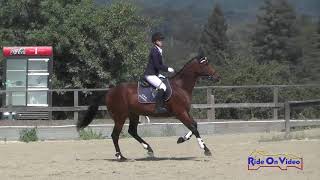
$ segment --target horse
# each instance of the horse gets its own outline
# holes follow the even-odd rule
[[[181,70],[173,76],[168,79],[172,88],[172,94],[169,100],[164,104],[168,112],[161,114],[155,114],[155,104],[143,104],[138,102],[137,83],[122,83],[109,89],[105,96],[105,102],[109,113],[114,121],[114,127],[111,136],[115,147],[116,153],[115,155],[118,160],[127,160],[122,154],[118,143],[120,134],[127,118],[129,118],[129,126],[128,133],[142,145],[144,149],[146,149],[149,156],[153,158],[154,152],[150,145],[139,136],[137,132],[137,127],[139,123],[139,115],[158,117],[175,117],[181,121],[190,131],[184,137],[179,137],[177,142],[178,144],[189,140],[192,135],[196,136],[200,148],[203,149],[206,156],[211,156],[212,153],[201,138],[197,128],[197,123],[189,113],[191,108],[192,92],[195,86],[197,80],[201,77],[206,77],[211,80],[220,80],[221,78],[217,71],[212,67],[206,57],[198,57],[193,58],[185,64]],[[78,131],[84,128],[90,124],[98,110],[98,101],[94,101],[94,103],[89,106],[84,118],[78,120],[76,126]]]

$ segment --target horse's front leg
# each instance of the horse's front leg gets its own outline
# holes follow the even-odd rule
[[[212,154],[208,147],[206,146],[204,142],[200,136],[200,135],[197,129],[197,122],[193,120],[193,118],[186,112],[185,112],[178,114],[177,117],[192,133],[189,132],[189,133],[185,135],[186,138],[190,138],[193,133],[196,137],[199,145],[201,149],[204,149],[204,154],[207,156],[211,156]],[[183,142],[186,140],[182,139],[185,140],[181,142]],[[178,140],[179,143],[179,140],[181,137]],[[183,136],[182,138],[184,138]]]

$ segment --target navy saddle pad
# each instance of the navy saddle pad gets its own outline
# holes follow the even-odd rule
[[[150,84],[144,80],[142,80],[138,82],[138,101],[141,103],[154,103],[156,102],[155,99],[157,91],[155,87],[154,87]],[[165,95],[165,101],[168,101],[170,98],[172,94],[172,90],[168,79],[167,78],[165,79],[161,79],[166,86],[167,87],[164,97]]]

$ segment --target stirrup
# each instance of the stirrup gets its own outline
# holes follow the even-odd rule
[[[155,113],[158,114],[163,114],[168,112],[169,111],[165,108],[163,107],[159,107],[155,109]]]
[[[162,108],[157,110],[154,112],[157,114],[164,114],[168,112],[166,109]]]

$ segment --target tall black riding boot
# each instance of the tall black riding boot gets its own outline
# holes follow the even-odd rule
[[[165,93],[163,89],[162,89],[158,90],[158,91],[156,95],[156,104],[155,113],[159,114],[164,113],[168,112],[167,111],[165,107],[164,106],[165,101],[164,98],[164,93]]]

